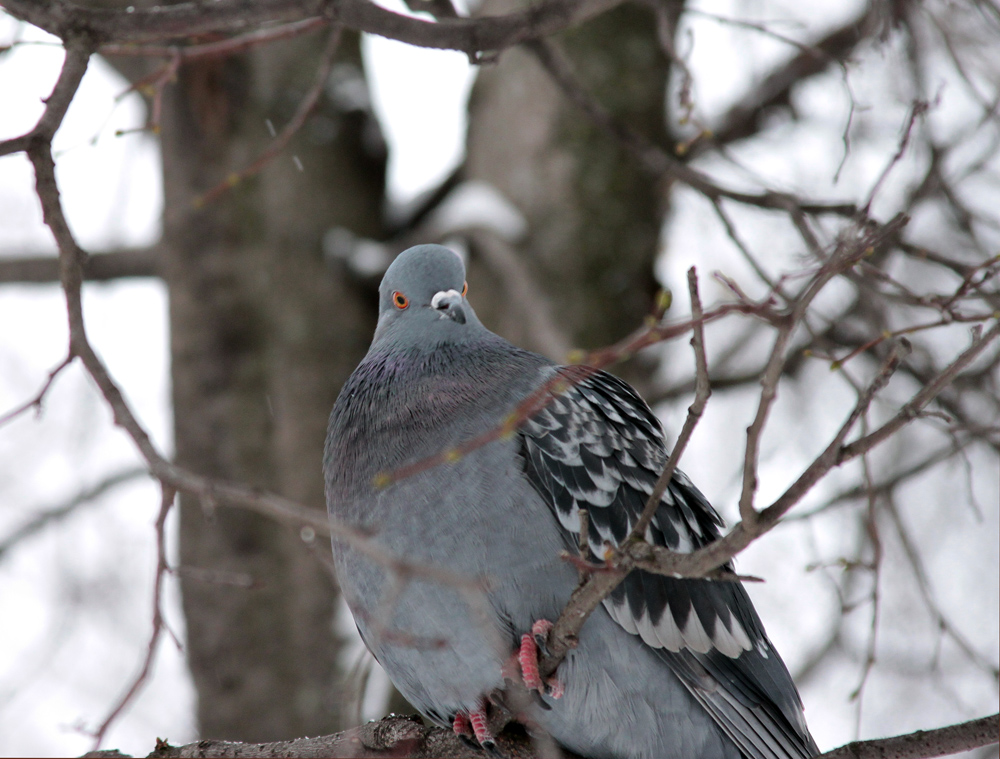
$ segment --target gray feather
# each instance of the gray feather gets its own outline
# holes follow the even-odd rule
[[[624,539],[638,517],[666,459],[662,430],[649,408],[624,382],[598,371],[523,422],[518,433],[465,452],[451,463],[426,469],[377,489],[376,478],[457,447],[503,424],[519,403],[563,369],[535,354],[518,349],[485,329],[464,297],[464,266],[455,254],[439,246],[418,246],[398,256],[380,286],[380,316],[371,350],[343,388],[331,415],[324,462],[330,516],[364,528],[389,552],[490,582],[484,603],[476,604],[454,587],[422,580],[402,581],[344,541],[333,541],[339,579],[363,639],[404,696],[434,722],[447,726],[458,711],[474,709],[482,696],[503,685],[500,668],[535,620],[556,618],[577,583],[576,571],[559,558],[560,551],[577,546],[581,507],[590,513],[588,541],[594,554]],[[556,672],[566,689],[563,699],[549,699],[530,717],[565,747],[589,757],[784,757],[800,759],[816,754],[794,686],[740,584],[677,579],[634,571],[584,624],[579,643]],[[723,522],[692,483],[678,471],[662,499],[646,538],[657,544],[688,552],[717,539]]]

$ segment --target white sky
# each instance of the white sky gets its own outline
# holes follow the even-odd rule
[[[0,562],[0,619],[18,621],[0,626],[0,724],[0,755],[75,755],[90,747],[76,727],[96,725],[132,677],[143,656],[148,628],[156,489],[141,479],[94,503],[60,527],[34,538]],[[84,246],[94,249],[151,243],[158,237],[162,202],[156,142],[144,135],[114,136],[115,130],[140,126],[145,116],[137,95],[114,101],[124,87],[106,64],[94,62],[57,138],[58,176],[71,226]],[[53,386],[41,417],[25,416],[0,431],[0,537],[41,509],[57,505],[82,488],[139,461],[126,437],[115,429],[92,383],[74,366]],[[851,156],[837,185],[831,181],[841,155],[832,153],[846,120],[847,91],[838,73],[819,78],[796,94],[812,121],[808,130],[779,126],[758,141],[732,149],[746,171],[707,158],[703,166],[734,183],[753,185],[754,171],[792,189],[804,186],[825,197],[854,197],[879,172],[895,146],[907,99],[881,103],[892,69],[878,54],[850,73],[856,99],[879,108],[865,116],[870,139]],[[382,39],[365,38],[375,104],[391,147],[390,196],[403,203],[444,177],[461,157],[470,68],[461,54],[420,50]],[[160,448],[171,450],[166,295],[161,283],[144,281],[85,286],[85,308],[92,339]],[[772,637],[794,672],[829,621],[833,598],[824,574],[781,571],[773,556],[800,570],[820,553],[832,556],[847,539],[848,520],[833,514],[810,526],[783,528],[741,558],[740,570],[769,577],[767,585],[751,589]],[[0,290],[0,413],[31,397],[66,351],[66,329],[61,294],[56,286],[2,286]],[[784,44],[694,16],[690,65],[698,76],[697,99],[702,117],[716,113],[788,50]],[[154,735],[179,743],[194,739],[193,692],[180,653],[165,639],[151,683],[104,744],[144,756]],[[960,698],[946,691],[914,698],[913,679],[888,673],[872,677],[861,734],[898,732],[971,717],[984,703],[996,709],[996,692],[969,675]],[[747,267],[693,193],[677,191],[660,274],[685,309],[684,271],[695,262],[702,271],[706,301],[723,295],[707,274],[713,267],[751,283]],[[748,398],[716,394],[685,458],[684,468],[730,520],[739,454]],[[780,491],[839,419],[790,392],[782,396],[764,450],[761,499]],[[0,139],[23,133],[35,123],[63,59],[57,46],[20,45],[0,60]],[[23,156],[0,157],[0,256],[52,251],[33,193],[31,167]],[[811,726],[822,748],[854,738],[856,709],[846,696],[857,684],[857,668],[840,667],[803,691]],[[986,522],[961,533],[963,544],[930,556],[954,577],[972,571],[954,556],[979,555],[995,576],[986,584],[983,608],[997,609],[997,510],[986,510]],[[758,3],[761,18],[810,14],[778,30],[794,37],[855,14],[859,3],[829,4],[830,17],[819,19],[817,7]],[[776,248],[776,241],[790,239],[777,220],[748,227],[748,244],[769,251],[768,262],[775,270],[800,252]],[[997,499],[996,466],[977,460],[976,494],[986,505]],[[886,634],[907,635],[897,620],[920,627],[919,605],[902,592],[898,605],[914,604],[886,622]],[[939,519],[972,520],[967,509],[951,512],[927,511],[914,528],[931,542]],[[997,623],[988,616],[967,633],[985,650],[996,650]],[[951,481],[929,483],[913,498],[938,498],[947,505],[957,486]],[[170,583],[168,621],[182,636],[183,622],[174,584]],[[668,428],[678,430],[687,406],[660,409]],[[746,5],[706,3],[715,13],[745,16]],[[827,369],[817,366],[813,383],[838,392]],[[944,90],[947,108],[961,110],[962,100],[954,84]],[[16,25],[1,17],[0,41],[10,40]],[[960,621],[965,598],[944,598]],[[886,207],[904,182],[886,185]],[[721,345],[728,336],[709,332],[710,343]],[[970,574],[961,587],[983,583]],[[863,640],[865,617],[855,627]],[[896,708],[912,699],[913,709]]]

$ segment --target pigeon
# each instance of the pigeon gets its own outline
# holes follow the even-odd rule
[[[583,624],[577,643],[547,683],[538,680],[538,649],[579,581],[579,568],[564,558],[588,546],[594,561],[625,539],[639,516],[668,457],[660,421],[631,387],[607,372],[593,371],[579,381],[580,372],[513,345],[484,327],[468,301],[463,259],[443,245],[419,245],[402,252],[387,269],[379,289],[379,317],[370,350],[343,387],[331,413],[323,460],[330,518],[364,531],[384,554],[485,582],[484,594],[425,574],[403,573],[352,542],[334,537],[333,550],[339,582],[363,641],[401,694],[429,720],[495,752],[489,716],[507,681],[519,675],[534,697],[518,719],[570,751],[591,758],[805,759],[819,753],[805,723],[802,704],[791,677],[739,582],[666,577],[639,570],[631,572]],[[677,470],[662,497],[645,537],[652,544],[687,553],[718,539],[724,522],[691,481]],[[523,420],[517,412],[539,389],[573,376]],[[587,510],[586,536],[581,542],[581,510]]]

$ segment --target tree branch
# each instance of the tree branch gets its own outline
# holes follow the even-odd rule
[[[555,45],[546,40],[532,40],[526,44],[563,92],[599,128],[626,149],[644,170],[663,180],[680,181],[713,202],[723,197],[742,204],[768,209],[781,210],[791,213],[794,221],[803,214],[829,214],[850,217],[856,216],[857,207],[850,203],[828,203],[805,201],[792,195],[771,190],[761,193],[749,193],[732,190],[719,184],[707,174],[685,163],[661,146],[653,142],[627,125],[619,122],[583,88],[577,79],[570,64]]]
[[[889,738],[853,742],[821,755],[815,759],[922,759],[953,754],[979,747],[995,744],[1000,740],[1000,714],[990,716],[933,730],[921,731]]]
[[[84,281],[105,281],[133,277],[159,277],[159,263],[163,255],[162,245],[158,244],[144,248],[128,248],[90,254],[82,264]],[[35,284],[60,283],[59,259],[55,256],[38,255],[0,259],[0,284],[30,283]]]
[[[176,491],[168,485],[161,483],[162,496],[160,510],[155,524],[157,553],[157,560],[155,574],[152,604],[152,627],[145,655],[139,672],[117,704],[112,708],[94,734],[94,749],[99,747],[111,725],[143,687],[149,677],[159,640],[166,626],[162,609],[163,583],[168,570],[166,551],[166,520],[175,501]]]
[[[696,379],[695,384],[695,396],[689,407],[687,416],[665,466],[651,492],[640,516],[627,539],[631,541],[642,540],[650,523],[660,504],[661,499],[676,471],[680,459],[695,428],[701,417],[711,393],[704,342],[704,314],[699,294],[696,269],[692,266],[687,273],[693,323],[691,344],[695,354]]]
[[[204,740],[181,746],[173,746],[159,738],[149,757],[164,759],[171,757],[290,757],[349,756],[364,759],[391,756],[404,756],[419,759],[438,757],[449,759],[481,759],[483,752],[464,743],[451,730],[423,726],[418,718],[395,715],[332,735],[271,743],[250,744],[215,740]],[[922,731],[887,738],[853,742],[821,755],[816,759],[925,759],[998,743],[998,714],[987,717],[934,730]],[[536,759],[539,755],[531,739],[523,733],[506,731],[497,736],[497,749],[507,759]],[[91,752],[84,757],[122,757],[127,756],[116,752]],[[575,755],[562,748],[564,759],[575,759]]]
[[[897,431],[918,416],[931,400],[938,396],[944,388],[950,385],[959,373],[976,359],[982,352],[1000,333],[1000,321],[996,321],[992,327],[980,337],[975,338],[970,346],[948,367],[929,382],[888,422],[869,434],[844,447],[839,453],[837,463],[841,463],[864,453],[893,435]]]
[[[874,5],[866,5],[863,13],[810,45],[802,45],[799,53],[769,74],[721,117],[709,140],[702,140],[695,144],[688,155],[700,155],[713,147],[753,136],[761,131],[761,118],[769,109],[788,104],[792,90],[797,84],[825,71],[832,63],[843,64],[862,40],[868,39],[877,15]]]
[[[35,127],[25,135],[0,142],[0,156],[28,150],[32,146],[49,144],[61,124],[66,112],[78,89],[88,66],[90,55],[95,46],[83,36],[75,36],[66,40],[66,56],[58,79],[51,94],[45,99],[46,107]]]
[[[250,4],[242,0],[217,0],[211,3],[189,2],[126,10],[91,9],[60,0],[43,4],[28,0],[5,0],[6,11],[62,38],[85,34],[99,42],[128,43],[215,33],[234,33],[268,23],[289,23],[323,16],[349,28],[428,48],[459,50],[478,60],[481,53],[499,51],[524,41],[550,35],[580,23],[615,7],[622,0],[553,0],[502,16],[447,19],[437,22],[430,22],[389,11],[366,0],[257,0]]]

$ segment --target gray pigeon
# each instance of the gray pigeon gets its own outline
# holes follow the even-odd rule
[[[501,427],[522,400],[555,376],[572,370],[516,347],[484,328],[466,298],[465,267],[456,253],[437,245],[420,245],[398,255],[381,282],[379,319],[370,350],[343,388],[331,414],[324,462],[329,513],[334,519],[366,529],[390,553],[473,578],[489,578],[487,599],[479,604],[457,587],[425,579],[399,578],[346,542],[333,540],[339,580],[363,640],[401,693],[427,718],[492,748],[489,693],[504,686],[515,650],[527,685],[540,691],[526,722],[584,757],[806,758],[819,752],[806,726],[798,693],[741,584],[631,573],[584,624],[578,642],[548,683],[538,683],[534,643],[560,613],[578,580],[578,570],[559,557],[562,551],[578,552],[581,507],[589,512],[588,542],[595,555],[626,537],[667,459],[662,429],[654,414],[627,384],[601,371],[568,389],[506,435],[401,478],[385,477]],[[684,474],[675,473],[645,537],[654,544],[689,552],[718,538],[723,520]]]

